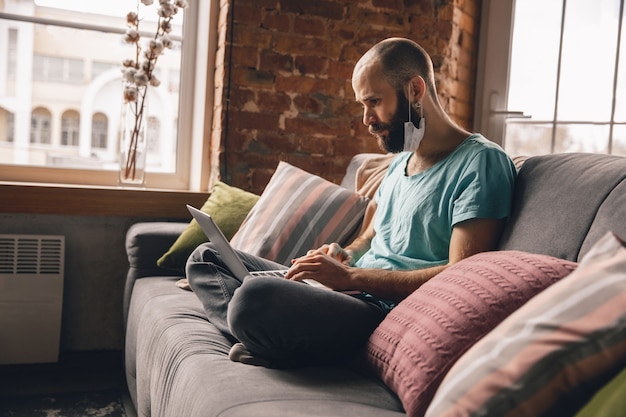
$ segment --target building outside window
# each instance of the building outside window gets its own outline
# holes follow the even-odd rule
[[[108,121],[106,115],[102,113],[95,113],[92,119],[92,148],[101,149],[106,149],[108,141]]]
[[[73,146],[75,147],[79,145],[79,124],[80,124],[78,112],[74,111],[67,111],[62,115],[61,128],[61,146]]]
[[[0,0],[0,55],[8,58],[0,61],[0,172],[17,176],[30,174],[28,167],[58,167],[81,170],[88,175],[72,174],[71,179],[88,177],[97,183],[103,177],[117,179],[119,153],[118,136],[122,102],[121,63],[136,56],[134,46],[123,42],[123,35],[126,30],[126,13],[137,10],[136,0],[111,0],[100,2],[69,2],[61,0]],[[196,79],[201,79],[196,64],[197,59],[206,59],[196,55],[197,42],[194,36],[208,36],[208,28],[198,29],[198,21],[208,26],[208,16],[204,19],[196,15],[201,7],[208,14],[208,7],[191,0],[188,8],[176,14],[170,35],[174,45],[158,58],[157,72],[162,85],[149,88],[148,120],[159,121],[148,126],[152,131],[147,172],[157,174],[160,183],[152,186],[175,188],[189,188],[190,143],[179,143],[179,137],[191,138],[203,135],[179,134],[180,129],[192,130],[194,94],[181,95],[179,85],[184,79],[191,92]],[[141,19],[140,29],[144,42],[156,33],[158,2],[151,6],[140,5],[139,12]],[[177,124],[182,97],[186,109],[181,126]],[[185,29],[190,35],[190,42],[182,42]],[[60,176],[57,182],[73,182]],[[49,176],[43,174],[41,181],[46,182]],[[96,171],[105,171],[111,174],[99,175]],[[185,22],[187,15],[195,18]]]
[[[38,108],[32,112],[31,120],[30,143],[33,144],[51,144],[51,115],[46,109]]]

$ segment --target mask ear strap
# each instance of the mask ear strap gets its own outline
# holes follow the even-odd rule
[[[409,81],[408,89],[406,93],[407,98],[409,106],[408,107],[408,121],[411,122],[411,107],[412,105],[410,97],[411,85],[411,84]]]
[[[420,120],[423,119],[423,110],[422,106],[420,102],[417,102],[415,108],[416,106],[416,110],[418,110],[420,118]]]

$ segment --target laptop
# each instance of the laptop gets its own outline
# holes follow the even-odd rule
[[[224,263],[229,269],[235,277],[242,281],[249,276],[257,277],[261,276],[266,277],[272,276],[277,277],[284,277],[288,269],[260,271],[249,271],[222,232],[209,214],[203,212],[187,204],[187,207],[191,214],[198,223],[215,248],[220,254]],[[302,281],[309,285],[330,290],[331,289],[314,280],[307,279]]]

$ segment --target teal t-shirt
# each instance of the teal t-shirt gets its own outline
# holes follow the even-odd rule
[[[394,270],[410,270],[427,268],[448,263],[450,241],[453,228],[457,223],[474,218],[487,218],[500,219],[510,216],[514,180],[516,171],[512,161],[499,146],[478,134],[469,137],[449,155],[424,172],[411,176],[406,176],[406,167],[412,152],[401,153],[392,161],[375,197],[378,205],[374,219],[375,235],[370,248],[356,263],[356,267]]]

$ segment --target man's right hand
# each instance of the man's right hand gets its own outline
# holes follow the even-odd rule
[[[337,243],[331,243],[329,244],[325,244],[317,249],[308,251],[307,256],[319,253],[327,255],[336,260],[348,266],[352,266],[354,261],[352,254]]]

